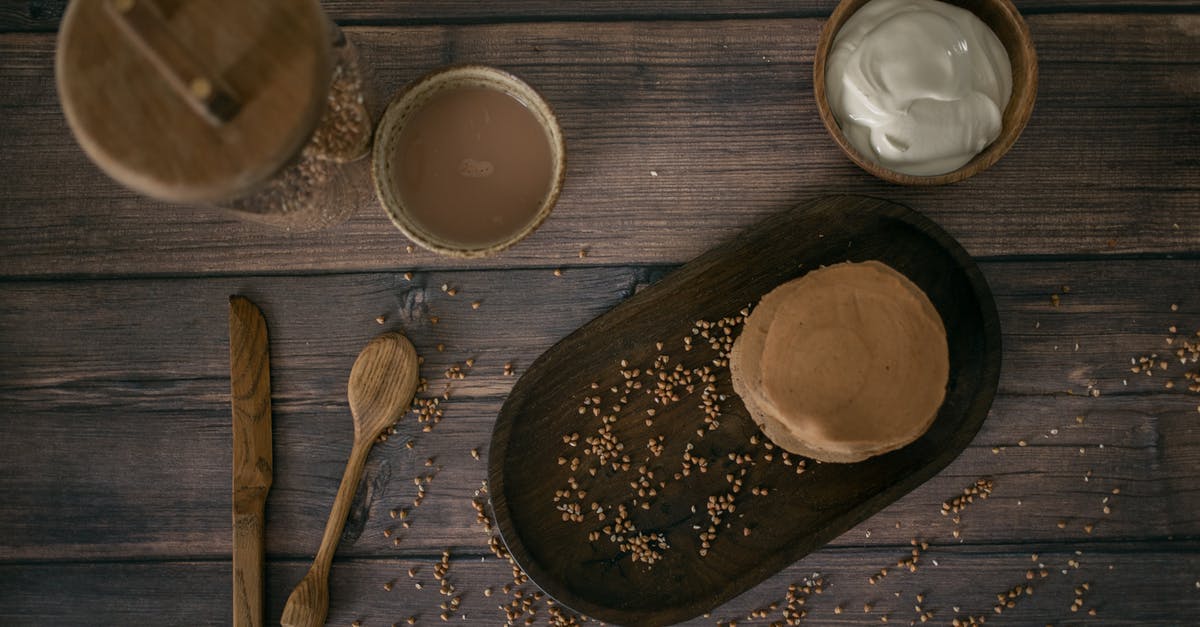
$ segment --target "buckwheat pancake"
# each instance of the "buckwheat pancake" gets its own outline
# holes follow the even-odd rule
[[[945,396],[948,373],[948,351],[945,331],[939,314],[922,291],[906,277],[880,262],[842,263],[820,269],[780,286],[765,296],[751,314],[732,351],[730,365],[734,388],[770,440],[787,450],[825,462],[855,462],[899,448],[918,438],[932,423]]]
[[[731,350],[729,366],[734,390],[741,398],[752,418],[771,441],[789,451],[798,452],[805,447],[803,443],[792,436],[780,421],[774,419],[768,414],[769,402],[762,394],[761,357],[767,338],[767,333],[778,308],[787,298],[787,294],[798,287],[797,281],[792,281],[776,288],[762,298],[745,321],[742,331]]]

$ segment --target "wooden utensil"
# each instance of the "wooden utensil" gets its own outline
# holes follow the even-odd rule
[[[376,337],[361,352],[353,365],[348,384],[348,398],[354,425],[354,438],[350,456],[313,564],[287,600],[280,622],[284,627],[303,627],[323,625],[328,609],[328,579],[330,564],[338,543],[351,504],[359,483],[367,456],[375,441],[406,412],[416,391],[418,376],[417,356],[410,341],[399,333],[389,332]]]
[[[229,314],[231,393],[233,424],[233,621],[234,627],[261,627],[263,619],[264,506],[273,478],[272,433],[268,338],[265,321],[258,307],[243,296],[231,296]]]
[[[699,615],[745,591],[890,504],[941,470],[966,447],[984,420],[996,390],[1000,365],[1000,328],[994,302],[983,276],[964,250],[930,220],[900,205],[872,198],[838,196],[813,201],[765,221],[708,252],[579,329],[538,358],[512,390],[497,419],[490,450],[489,485],[496,523],[512,556],[537,585],[565,605],[607,623],[627,625],[664,625]],[[944,321],[949,346],[950,372],[946,398],[932,427],[915,442],[899,450],[855,464],[808,464],[804,473],[762,445],[764,438],[732,390],[727,367],[714,367],[720,427],[707,430],[700,382],[692,393],[677,385],[680,401],[656,405],[652,392],[663,379],[645,372],[662,354],[671,357],[660,373],[710,366],[716,357],[704,335],[692,331],[697,320],[717,321],[734,316],[774,287],[819,266],[847,261],[882,260],[924,289]],[[609,540],[623,531],[617,504],[626,504],[628,521],[637,531],[624,534],[661,554],[652,565],[631,560],[637,551]],[[629,469],[598,464],[592,447],[620,443]],[[733,495],[734,513],[708,509],[709,502],[732,492],[732,476],[744,487]],[[677,478],[687,446],[689,457],[706,461],[706,472],[695,461],[689,474]],[[638,484],[642,465],[654,473],[646,485]],[[581,517],[564,522],[577,500]],[[625,390],[626,374],[643,388]],[[604,521],[590,507],[593,502],[605,507]],[[700,538],[713,524],[716,538]],[[713,510],[722,517],[718,525],[711,522]],[[831,355],[830,367],[843,366]],[[658,533],[669,547],[657,545]]]

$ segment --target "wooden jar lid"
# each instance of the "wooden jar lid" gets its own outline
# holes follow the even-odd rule
[[[56,72],[59,95],[70,127],[87,154],[112,178],[146,195],[175,202],[215,202],[243,196],[270,178],[304,147],[324,109],[333,67],[329,25],[316,0],[77,0],[71,3],[62,22],[57,45]]]

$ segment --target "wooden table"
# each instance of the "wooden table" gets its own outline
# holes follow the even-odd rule
[[[935,189],[903,189],[871,179],[840,154],[818,119],[811,95],[812,49],[833,0],[509,2],[331,0],[327,5],[373,68],[377,103],[426,70],[449,62],[480,61],[513,70],[538,88],[557,109],[571,154],[566,189],[552,217],[532,238],[496,258],[463,263],[413,251],[378,209],[362,166],[351,220],[319,233],[286,235],[206,209],[170,206],[139,197],[105,178],[85,157],[66,128],[53,85],[54,33],[64,2],[49,0],[0,6],[0,544],[0,624],[227,624],[230,619],[230,428],[226,296],[244,293],[264,308],[271,332],[276,478],[267,506],[267,619],[273,623],[315,549],[351,443],[345,381],[360,346],[382,329],[403,328],[426,358],[424,373],[440,393],[445,368],[471,357],[475,368],[453,387],[440,424],[426,434],[410,414],[373,454],[332,572],[330,624],[441,623],[433,567],[447,549],[465,623],[500,624],[510,567],[491,555],[471,502],[482,484],[491,425],[516,373],[561,337],[675,267],[763,217],[824,193],[864,193],[903,202],[938,221],[977,258],[997,298],[1005,348],[1000,393],[974,444],[941,475],[808,558],[695,623],[767,624],[781,614],[747,621],[750,612],[782,600],[788,585],[820,572],[827,588],[807,603],[808,619],[822,623],[911,622],[918,604],[943,624],[972,613],[999,623],[1189,624],[1200,614],[1200,401],[1173,353],[1200,325],[1200,1],[1019,0],[1039,52],[1041,80],[1036,110],[1020,142],[996,167],[966,182]],[[969,505],[956,529],[941,505],[983,476],[995,481],[991,498]],[[897,569],[873,586],[867,577],[907,556],[911,538],[930,542],[916,573]],[[415,478],[433,471],[427,497],[402,526],[388,512],[412,506]],[[1028,582],[1037,591],[995,616],[996,595]],[[1131,359],[1156,353],[1168,369],[1131,373]],[[1085,581],[1081,610],[1069,609]]]

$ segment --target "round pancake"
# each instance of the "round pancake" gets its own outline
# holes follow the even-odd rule
[[[759,367],[769,328],[779,306],[787,299],[787,293],[796,287],[796,281],[779,286],[763,297],[746,319],[741,333],[731,349],[729,364],[733,389],[743,401],[752,419],[772,442],[792,452],[798,452],[803,443],[793,438],[780,422],[770,416],[767,401],[761,394],[762,384],[761,371]]]
[[[942,320],[923,292],[907,278],[880,262],[842,263],[820,269],[772,290],[755,308],[733,348],[730,364],[734,387],[768,438],[786,450],[826,462],[854,462],[902,447],[919,437],[932,423],[943,400],[948,376],[948,352]]]

